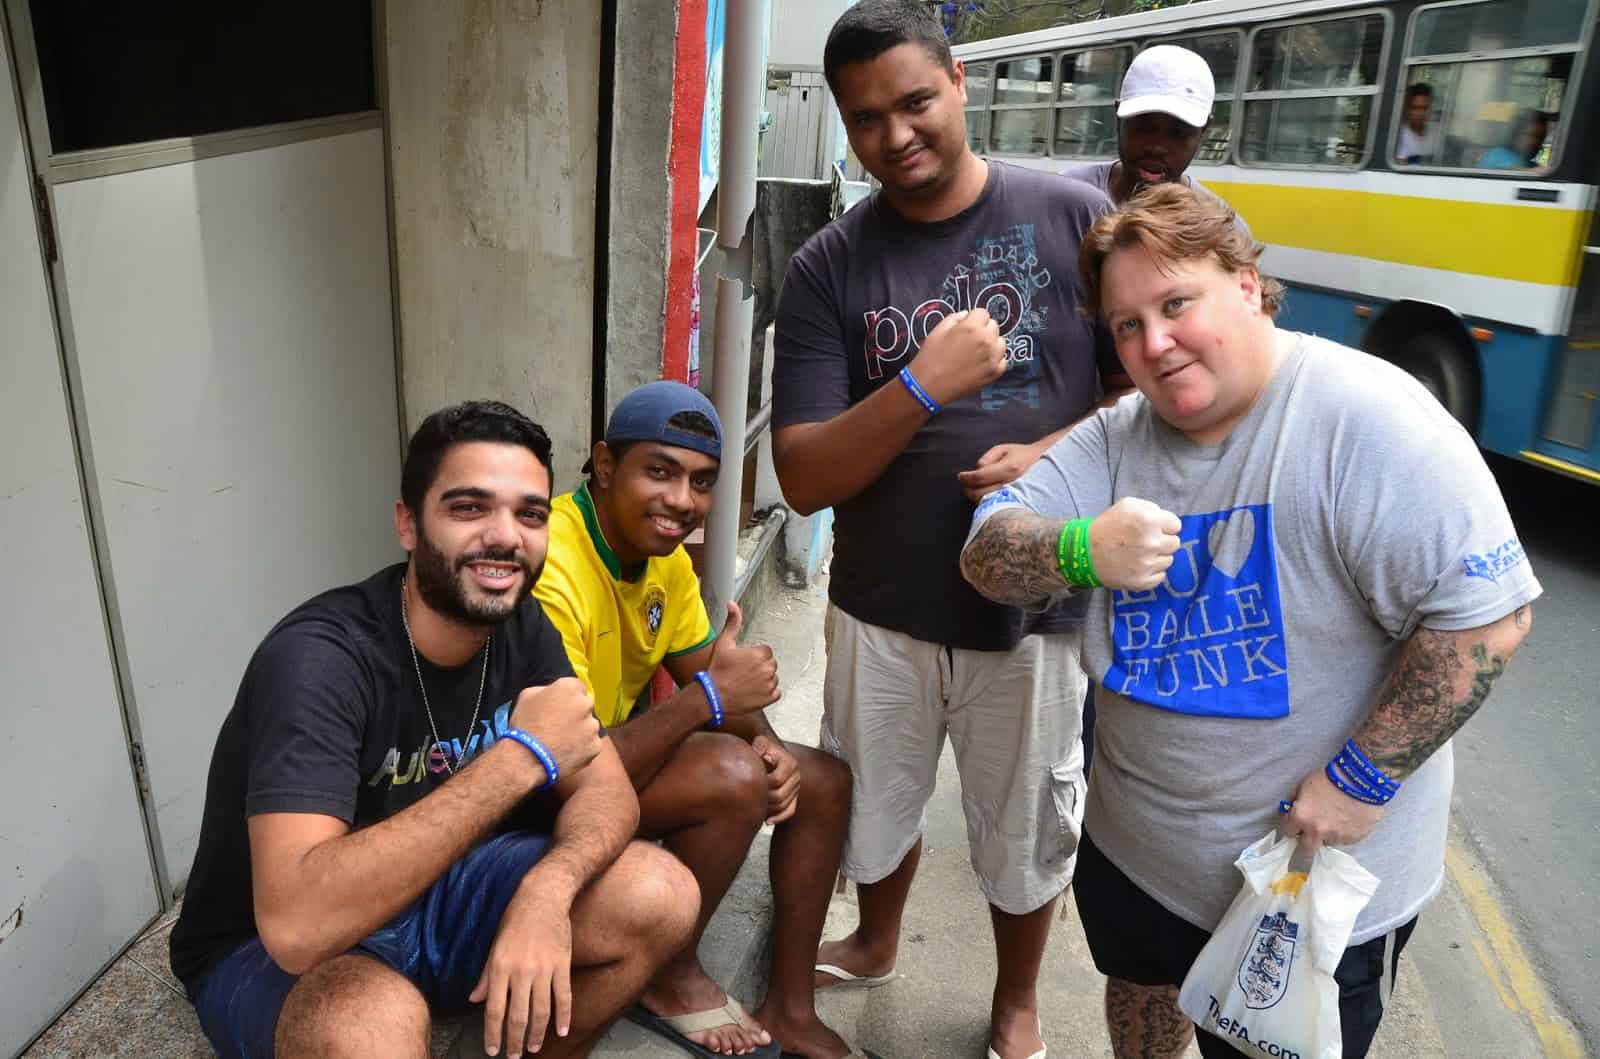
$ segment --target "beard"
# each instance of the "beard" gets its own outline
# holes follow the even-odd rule
[[[430,608],[447,618],[468,625],[495,625],[507,620],[524,600],[542,572],[543,563],[536,567],[531,566],[524,557],[513,550],[484,550],[468,553],[453,561],[436,547],[419,524],[416,547],[412,556],[418,591],[423,600]],[[500,596],[479,597],[472,591],[465,568],[477,560],[516,564],[521,570],[514,586]]]

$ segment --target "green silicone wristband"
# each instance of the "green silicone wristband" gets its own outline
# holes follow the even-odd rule
[[[1069,521],[1063,525],[1058,541],[1057,555],[1060,572],[1065,583],[1074,588],[1096,588],[1103,587],[1094,572],[1089,549],[1089,519],[1082,518]]]

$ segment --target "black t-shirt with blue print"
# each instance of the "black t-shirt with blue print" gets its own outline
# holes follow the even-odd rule
[[[252,815],[277,812],[315,813],[336,817],[358,830],[411,806],[451,776],[448,767],[468,761],[507,728],[510,708],[521,690],[572,675],[559,635],[530,595],[492,634],[486,673],[481,654],[450,670],[418,658],[439,738],[437,744],[425,710],[401,616],[400,588],[405,566],[397,563],[362,582],[328,591],[297,607],[269,633],[252,658],[217,739],[210,770],[200,837],[181,916],[170,938],[173,971],[192,991],[216,962],[256,935],[247,822]],[[552,794],[530,797],[501,827],[549,831],[556,807]],[[481,678],[482,708],[469,733]]]

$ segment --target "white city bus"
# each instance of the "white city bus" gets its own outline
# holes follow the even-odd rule
[[[1218,84],[1212,123],[1190,174],[1233,204],[1267,248],[1263,269],[1291,286],[1282,323],[1372,351],[1409,368],[1470,428],[1484,448],[1599,483],[1600,474],[1600,234],[1592,231],[1600,155],[1600,65],[1587,62],[1597,0],[1448,0],[1442,3],[1335,0],[1209,0],[1189,5],[958,46],[969,84],[968,131],[973,147],[986,156],[1051,170],[1116,155],[1115,100],[1122,75],[1136,51],[1156,43],[1179,43],[1205,56]],[[1396,159],[1407,87],[1421,83],[1432,93],[1422,152]]]

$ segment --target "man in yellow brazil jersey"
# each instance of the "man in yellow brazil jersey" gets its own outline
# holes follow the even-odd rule
[[[683,540],[705,519],[720,466],[722,432],[714,407],[700,392],[678,382],[653,382],[619,402],[589,464],[587,482],[553,502],[549,556],[535,594],[562,637],[574,671],[584,681],[640,798],[640,836],[658,840],[689,867],[703,891],[700,915],[692,941],[656,975],[628,1016],[695,1055],[780,1054],[825,1059],[860,1054],[819,1020],[813,1005],[813,965],[847,822],[851,779],[847,766],[812,748],[786,744],[773,732],[762,710],[779,698],[776,662],[769,647],[738,644],[742,615],[732,603],[721,635],[714,635]],[[700,938],[764,822],[772,824],[771,877],[775,908],[772,972],[766,1003],[751,1016],[706,974],[695,951]],[[659,666],[665,666],[680,690],[640,712],[633,708]]]

